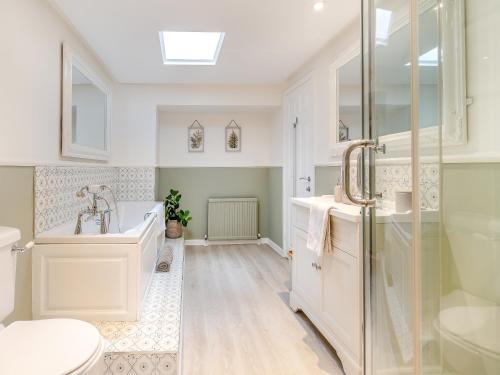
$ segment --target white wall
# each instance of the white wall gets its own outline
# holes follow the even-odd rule
[[[277,157],[277,152],[272,148],[276,146],[281,149],[281,133],[275,127],[274,118],[275,112],[251,111],[240,110],[235,112],[230,111],[192,112],[159,112],[159,143],[158,147],[159,166],[164,167],[236,167],[275,166],[280,165],[280,161]],[[196,119],[204,128],[205,137],[204,152],[188,153],[187,134],[188,128]],[[241,152],[225,152],[225,126],[234,119],[242,129],[241,134]]]
[[[281,106],[281,86],[250,86],[246,85],[238,86],[207,85],[203,86],[191,85],[137,85],[117,84],[114,89],[113,108],[112,150],[111,163],[116,165],[139,166],[148,166],[157,165],[160,160],[159,150],[160,130],[157,125],[157,108],[167,106],[234,107],[255,106],[259,107],[268,106]],[[183,134],[172,142],[185,144],[187,137]],[[180,163],[184,163],[184,159],[180,159]]]
[[[46,1],[36,0],[0,0],[0,164],[25,165],[48,163],[64,164],[60,157],[61,71],[61,46],[63,41],[70,43],[73,49],[79,53],[105,81],[109,80],[109,76],[103,67],[75,33]]]
[[[358,19],[337,36],[307,63],[291,76],[286,85],[289,88],[306,76],[311,75],[313,82],[314,101],[313,118],[313,148],[314,150],[313,161],[315,165],[322,165],[330,163],[334,160],[330,155],[331,138],[335,139],[336,134],[331,128],[331,123],[336,114],[332,113],[332,107],[330,89],[330,69],[332,64],[339,58],[354,47],[359,42],[361,37],[359,20]]]

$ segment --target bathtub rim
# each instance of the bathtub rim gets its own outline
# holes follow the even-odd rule
[[[161,218],[157,218],[158,215],[149,215],[146,219],[139,223],[133,228],[123,233],[93,234],[83,234],[77,235],[73,234],[74,222],[70,221],[62,224],[48,231],[37,234],[34,239],[35,244],[122,244],[134,244],[139,243],[148,232],[156,219],[161,221]],[[152,212],[158,205],[162,204],[162,202],[154,201],[155,203],[148,212]]]

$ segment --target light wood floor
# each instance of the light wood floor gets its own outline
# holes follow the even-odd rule
[[[186,261],[184,295],[184,357],[183,362],[184,374],[191,375],[229,374],[233,375],[248,374],[305,374],[343,374],[339,360],[334,351],[303,314],[292,312],[288,305],[289,279],[289,266],[287,260],[279,256],[266,245],[228,245],[224,246],[187,246],[186,251]]]

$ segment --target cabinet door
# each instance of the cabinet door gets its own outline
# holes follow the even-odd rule
[[[329,327],[342,342],[352,351],[355,356],[359,358],[360,352],[360,341],[361,327],[360,306],[361,298],[359,286],[359,268],[358,259],[347,253],[335,247],[333,253],[327,254],[323,257],[322,276],[322,318]]]
[[[314,268],[312,264],[317,262],[315,253],[307,249],[307,233],[297,228],[293,228],[293,250],[294,248],[293,265],[292,288],[295,294],[298,294],[308,304],[318,312],[320,307],[319,307],[321,291],[321,271]]]

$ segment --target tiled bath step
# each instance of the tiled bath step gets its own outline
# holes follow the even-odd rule
[[[181,332],[182,292],[184,256],[184,239],[172,240],[167,239],[165,244],[173,247],[174,255],[170,271],[166,273],[155,273],[151,285],[144,302],[139,321],[130,322],[103,321],[94,323],[107,342],[104,360],[105,360],[106,375],[117,374],[142,375],[149,374],[161,375],[179,374],[181,365]]]

